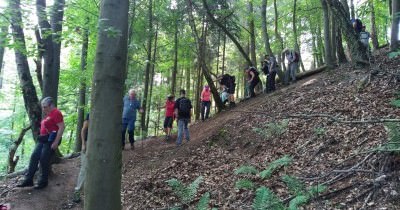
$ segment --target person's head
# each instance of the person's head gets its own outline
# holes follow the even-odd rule
[[[366,26],[364,24],[362,27],[362,31],[365,32],[366,28]]]
[[[268,59],[270,56],[267,54],[265,54],[264,57],[264,59]]]
[[[136,94],[136,91],[134,89],[130,89],[128,93],[129,93],[129,97],[132,99],[135,98]]]
[[[180,92],[180,94],[182,97],[186,95],[186,91],[183,89],[181,89]]]
[[[210,85],[205,85],[204,88],[207,92],[210,88],[209,87],[209,86]]]
[[[46,97],[41,100],[41,105],[42,111],[46,114],[48,114],[54,107],[54,102],[52,98],[53,97]]]
[[[174,95],[170,94],[167,98],[169,101],[173,101],[174,99]]]

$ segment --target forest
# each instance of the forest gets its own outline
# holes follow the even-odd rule
[[[338,186],[332,187],[340,178],[313,183],[303,172],[296,171],[298,176],[284,175],[279,185],[265,180],[274,174],[273,172],[297,163],[293,158],[311,144],[310,138],[291,151],[286,143],[280,146],[275,141],[284,139],[291,142],[298,137],[285,129],[288,125],[300,130],[296,133],[301,140],[309,122],[306,119],[317,119],[313,135],[336,146],[335,137],[360,132],[356,140],[371,132],[371,139],[349,149],[354,152],[341,156],[344,159],[356,155],[360,162],[357,167],[371,160],[370,165],[383,161],[387,167],[377,166],[376,178],[383,177],[379,167],[396,170],[390,167],[398,161],[398,149],[385,148],[386,153],[367,153],[356,146],[376,146],[378,137],[399,141],[399,124],[400,95],[398,90],[400,78],[398,58],[400,56],[399,48],[400,0],[0,0],[0,177],[7,181],[20,178],[26,171],[41,130],[41,119],[45,116],[41,101],[45,97],[53,97],[54,104],[62,112],[65,128],[61,143],[55,151],[53,173],[62,172],[63,162],[73,160],[70,172],[75,179],[79,171],[79,163],[76,162],[82,147],[81,133],[87,113],[91,113],[87,155],[88,166],[84,188],[84,204],[62,203],[62,209],[297,209],[310,202],[308,208],[322,209],[344,208],[341,204],[365,209],[378,207],[370,203],[379,200],[379,194],[372,190],[371,183],[365,186],[371,190],[355,196],[358,198],[346,203],[346,197],[335,197]],[[165,148],[153,142],[166,141],[163,128],[166,96],[173,95],[178,98],[182,89],[186,90],[186,96],[193,102],[190,149],[182,149],[174,152],[176,142],[168,140]],[[134,123],[135,150],[120,150],[121,124],[124,98],[132,88],[135,91],[143,112],[139,112]],[[229,175],[243,177],[236,182],[236,189],[240,202],[235,202],[230,189],[223,192],[208,190],[199,183],[219,182],[215,180],[211,181],[201,173],[225,173],[228,169],[233,172]],[[236,90],[234,96],[237,106],[233,108],[222,102],[220,84],[217,81],[219,75],[230,74],[236,78]],[[262,72],[264,55],[275,55],[277,92],[263,93],[266,88],[266,75]],[[259,156],[268,144],[264,141],[257,146],[257,143],[243,143],[253,138],[273,141],[276,151],[265,155],[265,160],[276,165],[263,172],[255,157]],[[248,98],[249,87],[245,70],[252,66],[258,69],[262,86],[257,87],[257,98]],[[201,120],[201,92],[206,84],[211,88],[211,112],[209,121]],[[284,76],[289,73],[288,51],[298,52],[297,82],[289,85]],[[209,167],[192,166],[195,160],[188,163],[191,169],[185,176],[175,171],[174,167],[189,167],[172,158],[175,156],[184,159],[200,157],[208,163]],[[12,187],[1,188],[1,202],[12,202],[20,198],[15,194],[8,195]],[[369,35],[366,46],[360,39],[360,32],[355,29],[354,22],[361,21]],[[353,94],[358,105],[373,109],[365,110],[345,103],[347,94]],[[331,124],[321,121],[321,117],[336,125],[341,123],[361,126],[328,128]],[[366,187],[359,183],[346,186],[342,190]],[[312,153],[315,158],[329,148],[322,147]],[[240,147],[240,155],[230,157],[232,148]],[[331,204],[314,202],[334,198],[340,200]],[[323,99],[321,93],[332,94],[338,100]],[[322,85],[306,89],[318,77]],[[319,163],[318,169],[335,167],[331,161],[325,165]],[[208,158],[227,155],[220,160],[214,169],[215,162]],[[156,179],[153,173],[164,173],[172,175]],[[354,167],[348,170],[365,178]],[[61,209],[56,201],[49,209]],[[235,133],[246,140],[238,143]],[[282,182],[295,188],[283,189]],[[177,126],[173,126],[173,137],[176,138]],[[337,85],[330,90],[321,90],[330,85]],[[311,185],[305,190],[301,180]],[[229,164],[229,160],[223,158],[240,159]],[[190,184],[186,188],[179,178]],[[221,145],[217,153],[213,145]],[[341,89],[338,85],[352,83]],[[75,180],[64,183],[73,186]],[[255,187],[267,183],[270,187]],[[303,127],[298,120],[306,120]],[[146,193],[138,195],[144,187]],[[325,109],[314,104],[322,103]],[[243,135],[238,131],[247,128]],[[357,164],[357,161],[349,163],[346,166]],[[280,190],[277,196],[271,191]],[[361,122],[355,123],[351,120],[360,119]],[[381,95],[374,88],[381,88]],[[297,103],[304,99],[297,110]],[[24,202],[25,207],[30,205],[28,201]],[[196,195],[197,190],[205,194]],[[132,175],[129,170],[138,172]],[[254,118],[250,115],[260,113]]]

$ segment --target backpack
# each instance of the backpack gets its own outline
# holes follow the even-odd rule
[[[255,77],[258,77],[259,76],[259,72],[255,69],[257,68],[251,67],[250,66],[250,71],[254,73]]]
[[[295,52],[294,51],[294,55],[295,59],[294,57],[294,62],[299,62],[300,58],[300,57],[299,53]]]
[[[360,32],[360,41],[366,46],[370,45],[369,44],[369,40],[370,36],[368,32]]]
[[[264,64],[262,68],[263,73],[267,75],[269,72],[268,68],[269,64],[268,62],[264,61]]]
[[[178,108],[179,113],[178,114],[183,116],[187,116],[190,115],[191,103],[189,99],[185,98],[181,98],[179,101],[179,110]]]

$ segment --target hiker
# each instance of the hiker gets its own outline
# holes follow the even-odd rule
[[[81,164],[79,173],[76,186],[74,189],[73,201],[77,203],[81,201],[80,194],[81,189],[83,185],[86,175],[87,159],[86,155],[87,147],[88,134],[89,122],[89,113],[88,113],[81,129],[81,140],[82,144],[81,149]]]
[[[247,81],[249,93],[249,97],[251,98],[256,96],[256,95],[254,90],[258,83],[260,82],[259,73],[256,69],[255,67],[249,67],[245,69],[245,72],[247,76]]]
[[[45,97],[41,102],[41,107],[44,114],[45,115],[41,122],[40,133],[35,147],[32,153],[29,164],[28,171],[23,182],[17,185],[17,187],[26,187],[33,186],[33,179],[34,175],[38,168],[38,164],[40,163],[41,174],[38,183],[33,189],[40,189],[45,188],[48,184],[48,178],[50,166],[50,159],[54,152],[58,147],[61,142],[62,135],[64,131],[65,126],[62,113],[55,107],[52,97]]]
[[[189,142],[190,138],[189,132],[188,125],[191,119],[191,114],[192,106],[191,101],[187,98],[186,97],[186,91],[182,89],[181,91],[180,89],[180,98],[177,99],[175,105],[174,109],[175,111],[175,117],[177,118],[178,122],[178,130],[177,145],[178,147],[182,144],[183,132],[185,133],[186,141]]]
[[[221,95],[221,99],[224,104],[226,103],[225,97],[226,98],[229,103],[230,108],[231,107],[235,106],[235,101],[234,96],[236,84],[235,81],[235,76],[233,76],[229,74],[218,75],[217,80],[218,80],[222,90]]]
[[[166,134],[166,140],[169,140],[171,134],[173,122],[174,120],[174,110],[175,104],[174,95],[169,95],[165,103],[165,112],[164,127],[164,131]]]
[[[353,28],[358,35],[362,30],[362,27],[363,25],[360,19],[352,19],[351,21]]]
[[[210,87],[207,85],[205,85],[201,93],[200,100],[201,98],[201,120],[204,121],[204,120],[209,118],[210,109],[211,105],[211,94]]]
[[[268,91],[268,85],[269,69],[269,55],[266,55],[265,54],[264,59],[261,63],[261,68],[263,72],[266,76],[266,82],[267,86],[264,91],[266,94]]]
[[[285,55],[288,62],[288,68],[286,72],[285,73],[285,83],[287,84],[290,82],[296,82],[296,73],[298,66],[298,64],[300,57],[299,53],[293,50],[289,49],[285,49],[284,52]]]
[[[367,50],[367,54],[369,54],[369,44],[370,34],[366,29],[365,25],[361,27],[363,28],[362,29],[360,33],[360,41],[366,49]]]
[[[125,134],[128,129],[129,141],[131,145],[131,149],[134,149],[134,133],[136,118],[136,112],[138,109],[140,113],[143,113],[143,109],[141,107],[140,103],[136,98],[136,94],[135,90],[131,89],[130,89],[128,93],[129,95],[124,97],[123,100],[122,130],[122,149],[125,149]]]
[[[275,81],[276,80],[277,68],[278,67],[276,59],[274,55],[270,55],[269,58],[269,71],[267,79],[267,89],[266,87],[267,92],[272,92],[276,90]]]

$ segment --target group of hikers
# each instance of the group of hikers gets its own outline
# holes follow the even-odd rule
[[[48,180],[50,164],[50,159],[60,144],[65,127],[62,113],[55,106],[52,97],[45,97],[40,103],[44,116],[40,125],[40,132],[34,149],[31,155],[27,173],[24,179],[17,187],[34,187],[34,189],[44,189],[48,184]],[[164,106],[165,109],[164,130],[167,140],[170,139],[174,119],[177,119],[178,133],[176,145],[180,147],[185,136],[186,142],[190,141],[190,135],[188,125],[191,121],[192,113],[192,103],[190,99],[186,97],[186,90],[179,90],[180,97],[175,101],[174,95],[169,95]],[[123,100],[121,143],[122,149],[125,149],[126,133],[127,131],[131,149],[134,149],[134,134],[137,111],[143,112],[140,102],[136,97],[136,93],[134,89],[130,89]],[[87,147],[89,120],[89,115],[88,113],[81,129],[82,148],[81,149],[81,169],[79,173],[77,184],[75,188],[74,201],[80,201],[80,193],[85,177],[87,165],[85,156]],[[234,95],[236,85],[234,76],[226,74],[215,77],[220,86],[220,96],[224,106],[227,102],[230,107],[235,106],[235,99]],[[275,79],[279,65],[274,55],[264,55],[261,69],[267,75],[265,93],[276,91]],[[294,50],[286,49],[283,51],[288,63],[288,67],[284,77],[284,84],[296,82],[296,74],[300,58],[300,54]],[[255,67],[247,67],[245,70],[247,81],[247,87],[248,93],[247,98],[256,97],[255,88],[261,81],[259,73]],[[201,107],[201,120],[203,121],[209,118],[211,105],[211,91],[209,86],[205,85],[200,95]],[[369,50],[368,44],[370,36],[366,31],[360,20],[356,19],[352,21],[354,30],[359,34],[360,41]],[[34,186],[33,181],[34,175],[38,168],[39,162],[41,172],[38,183]]]

